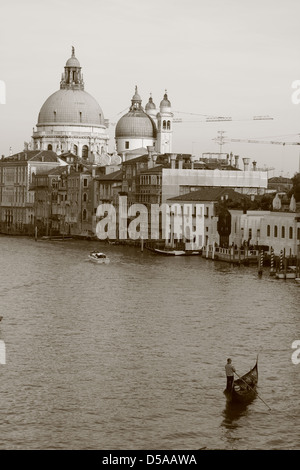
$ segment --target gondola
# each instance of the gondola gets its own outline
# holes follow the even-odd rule
[[[254,367],[247,373],[235,380],[234,380],[232,389],[229,391],[225,388],[224,393],[228,402],[233,403],[247,404],[253,400],[257,394],[256,390],[258,379],[258,358]]]

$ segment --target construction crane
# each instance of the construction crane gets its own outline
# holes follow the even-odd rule
[[[173,123],[190,123],[205,122],[209,123],[214,122],[222,122],[243,121],[250,121],[269,120],[273,120],[273,118],[267,115],[259,115],[248,118],[234,118],[230,116],[220,116],[204,114],[194,113],[190,113],[179,111],[174,111],[175,114],[183,114],[193,116],[200,116],[205,119],[191,119],[187,120],[183,118],[177,117],[173,117]],[[128,107],[116,114],[118,116],[123,113],[128,109]],[[117,122],[109,122],[109,126],[115,126]]]
[[[229,142],[233,142],[250,143],[269,144],[281,145],[285,146],[286,145],[300,145],[300,142],[296,142],[280,141],[268,141],[249,139],[230,139],[226,141]]]
[[[193,120],[185,120],[182,118],[175,118],[173,119],[173,123],[182,123],[205,122],[209,123],[210,122],[222,122],[243,121],[250,121],[269,120],[273,120],[273,118],[267,115],[260,115],[254,116],[250,118],[234,118],[230,116],[218,116],[201,114],[191,113],[186,113],[178,111],[175,111],[175,113],[187,114],[195,116],[201,116],[205,118],[206,119],[199,120],[201,119]]]

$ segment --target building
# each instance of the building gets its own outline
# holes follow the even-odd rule
[[[173,115],[171,108],[171,104],[165,91],[163,99],[160,103],[159,111],[157,110],[151,95],[145,109],[142,106],[142,100],[136,87],[131,101],[131,105],[129,110],[117,123],[115,131],[115,136],[117,153],[122,156],[123,161],[133,158],[131,152],[136,149],[143,149],[145,153],[148,146],[153,146],[158,154],[168,153],[172,151]]]
[[[38,116],[38,121],[32,135],[32,140],[27,149],[46,150],[51,150],[59,154],[70,151],[84,160],[92,163],[101,164],[109,164],[110,160],[108,153],[108,145],[107,122],[104,117],[103,111],[97,101],[88,93],[84,89],[83,77],[80,64],[78,60],[75,56],[75,51],[72,47],[72,55],[67,61],[60,82],[60,89],[49,96],[42,106]]]
[[[288,256],[297,256],[298,250],[300,243],[300,217],[299,213],[278,211],[248,211],[244,213],[240,211],[230,210],[231,216],[231,229],[230,242],[238,246],[243,246],[246,242],[248,246],[264,247],[269,251],[273,248],[275,256],[279,256],[282,250]]]
[[[213,187],[215,188],[203,188],[177,197],[169,198],[166,202],[170,209],[171,218],[170,223],[170,236],[166,243],[167,246],[175,247],[184,244],[186,250],[198,250],[207,245],[228,247],[230,242],[229,238],[231,223],[231,217],[227,206],[243,206],[247,197],[235,191],[231,188]],[[181,237],[175,235],[179,233]]]
[[[32,233],[34,229],[35,214],[34,207],[34,191],[30,191],[30,187],[34,176],[64,164],[53,151],[43,150],[34,150],[32,151],[26,151],[15,154],[0,160],[0,231],[3,233]]]

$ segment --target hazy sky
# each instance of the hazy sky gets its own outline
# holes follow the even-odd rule
[[[292,83],[300,78],[300,2],[296,0],[254,0],[250,2],[234,0],[53,0],[49,2],[34,0],[2,0],[0,6],[0,79],[6,83],[6,105],[0,104],[0,154],[8,155],[10,145],[14,153],[23,150],[24,141],[30,141],[32,128],[36,125],[39,111],[46,98],[58,89],[65,63],[71,55],[71,46],[75,47],[76,55],[82,67],[86,91],[97,99],[107,119],[113,124],[128,110],[136,84],[145,106],[151,91],[154,102],[158,107],[166,88],[175,116],[183,119],[182,123],[174,124],[173,152],[201,154],[218,151],[219,147],[214,140],[219,130],[225,131],[228,139],[251,139],[299,141],[300,125],[300,106],[292,103]],[[292,175],[299,170],[300,147],[292,145],[281,146],[266,144],[227,143],[222,150],[257,160],[258,166],[274,167],[277,174]],[[233,122],[205,123],[203,115],[232,116]],[[269,115],[275,119],[269,121],[252,121],[252,116]],[[114,148],[114,125],[109,127],[110,151]]]

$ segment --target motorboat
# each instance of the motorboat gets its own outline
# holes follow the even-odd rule
[[[91,262],[99,264],[107,264],[111,261],[110,260],[104,253],[96,251],[94,251],[89,254],[88,258]]]

